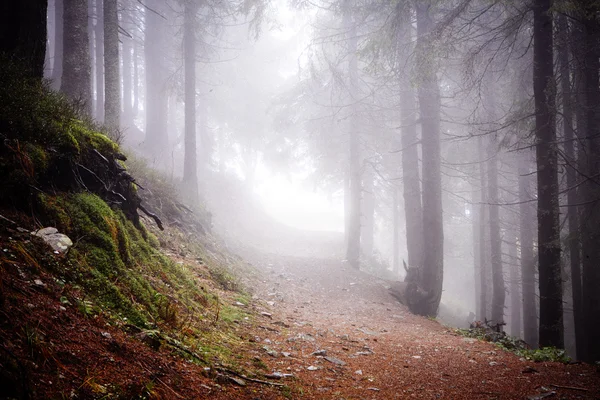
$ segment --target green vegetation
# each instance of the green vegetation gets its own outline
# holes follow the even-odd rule
[[[3,177],[3,188],[0,192],[0,206],[29,215],[38,227],[53,226],[71,238],[75,245],[64,255],[54,255],[37,241],[11,244],[10,254],[37,272],[44,270],[51,272],[60,288],[57,298],[64,307],[74,307],[87,318],[102,317],[113,325],[137,332],[153,332],[159,342],[170,346],[173,351],[195,362],[210,363],[215,362],[236,363],[235,346],[240,346],[239,339],[229,327],[247,316],[239,308],[226,305],[214,291],[222,290],[238,292],[237,296],[247,304],[249,299],[243,292],[240,282],[228,271],[226,258],[217,255],[217,250],[205,251],[201,244],[178,231],[174,231],[160,240],[140,223],[136,210],[140,198],[133,184],[118,177],[123,166],[119,146],[58,94],[51,92],[45,84],[28,78],[4,61],[0,70],[0,163],[0,173]],[[157,210],[160,215],[172,216],[185,211],[185,221],[204,230],[206,212],[199,210],[193,212],[177,199],[173,184],[138,161],[134,161],[140,178],[155,196],[164,196],[156,202],[172,208]],[[202,269],[173,261],[161,252],[159,245],[177,247],[183,242],[203,262]],[[32,349],[40,340],[28,329],[25,333]],[[215,279],[216,285],[203,285],[198,279]]]
[[[566,363],[572,360],[566,355],[564,350],[552,347],[548,347],[540,349],[531,349],[522,339],[507,335],[505,332],[499,332],[486,325],[481,325],[468,329],[455,329],[455,332],[459,335],[493,343],[504,350],[512,352],[519,356],[536,362],[549,361]]]

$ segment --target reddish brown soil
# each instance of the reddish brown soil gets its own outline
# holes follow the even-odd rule
[[[254,322],[239,322],[236,332],[244,340],[242,348],[232,349],[240,354],[240,365],[257,380],[287,385],[283,387],[248,380],[242,388],[224,377],[231,374],[226,370],[216,371],[184,361],[165,346],[156,351],[122,328],[109,327],[103,316],[87,318],[74,306],[61,307],[60,297],[66,290],[41,268],[15,263],[4,257],[0,269],[0,368],[6,380],[0,382],[0,399],[27,395],[34,399],[89,398],[125,398],[196,399],[374,399],[416,398],[475,399],[517,399],[552,391],[556,398],[600,398],[600,375],[596,366],[529,362],[489,344],[462,337],[434,321],[414,316],[387,294],[382,282],[336,261],[276,256],[249,256],[263,279],[252,283],[253,303],[247,306],[257,312]],[[274,372],[292,375],[277,379],[264,376]],[[221,293],[223,300],[234,303],[233,294]],[[11,245],[5,236],[0,242],[1,250]],[[313,354],[324,349],[325,355]],[[44,285],[35,284],[38,278]]]

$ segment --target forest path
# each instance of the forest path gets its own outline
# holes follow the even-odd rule
[[[599,373],[596,367],[587,365],[551,363],[536,363],[522,359],[491,344],[456,335],[453,330],[429,319],[413,315],[386,292],[385,282],[354,269],[340,261],[275,255],[243,254],[260,270],[263,281],[253,288],[256,303],[266,314],[260,316],[256,336],[250,339],[264,345],[255,356],[272,372],[292,374],[294,378],[283,377],[282,382],[291,388],[288,398],[341,399],[445,398],[450,399],[516,399],[554,393],[559,398],[600,398]]]

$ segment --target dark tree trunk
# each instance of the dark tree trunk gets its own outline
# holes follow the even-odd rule
[[[133,102],[132,117],[134,118],[138,115],[139,109],[139,89],[140,85],[139,72],[139,47],[134,40],[132,47],[133,57]]]
[[[427,301],[422,304],[416,312],[421,315],[436,316],[441,298],[443,281],[443,249],[444,239],[442,210],[441,175],[440,115],[440,95],[436,72],[433,68],[434,62],[427,62],[427,58],[435,56],[428,52],[430,45],[429,35],[432,28],[432,20],[429,14],[430,6],[426,1],[418,1],[416,9],[417,13],[417,63],[420,67],[420,76],[418,90],[420,117],[422,130],[423,178],[423,243],[428,244],[423,256],[423,286],[429,295]]]
[[[568,246],[571,277],[571,285],[573,301],[573,311],[577,360],[582,358],[585,341],[584,322],[582,318],[581,275],[581,257],[577,199],[577,173],[575,149],[575,133],[573,127],[573,111],[569,59],[569,36],[566,16],[561,13],[558,18],[559,41],[557,45],[558,51],[558,60],[560,64],[564,145],[564,155],[566,164],[568,233]]]
[[[508,230],[509,234],[508,243],[509,247],[508,254],[510,272],[509,276],[510,280],[509,292],[510,296],[510,335],[516,337],[521,337],[522,319],[521,306],[522,308],[522,295],[520,289],[520,284],[521,280],[519,272],[520,272],[517,253],[518,244],[517,239],[517,233],[515,225],[519,221],[511,221],[512,227]]]
[[[105,97],[104,109],[105,113],[105,123],[108,128],[113,131],[118,130],[120,123],[121,97],[120,81],[119,54],[119,37],[118,32],[119,26],[117,0],[103,0],[104,30],[104,47]]]
[[[145,145],[153,162],[163,165],[167,161],[163,159],[164,151],[168,146],[167,126],[168,102],[168,97],[166,88],[167,72],[164,41],[164,37],[166,33],[165,20],[156,13],[164,14],[164,2],[160,0],[153,0],[146,3],[153,11],[145,10],[145,37],[144,42],[146,89],[145,97],[146,103],[145,111],[146,115],[145,140]]]
[[[535,198],[531,193],[531,177],[530,160],[527,153],[521,153],[518,161],[519,177],[519,202],[520,216],[519,231],[521,275],[522,279],[523,313],[523,338],[526,343],[533,348],[538,348],[538,317],[536,303],[535,277],[534,242],[534,232],[533,228],[535,224],[532,202]]]
[[[91,70],[88,35],[88,9],[86,1],[76,0],[64,0],[63,37],[64,58],[63,61],[63,73],[61,81],[61,91],[70,99],[79,105],[82,111],[91,115],[91,106],[92,102],[91,87]]]
[[[55,0],[54,17],[55,25],[53,45],[54,46],[53,55],[53,62],[52,75],[51,77],[52,83],[51,87],[55,90],[59,90],[61,86],[61,82],[63,70],[63,28],[64,4],[63,0]]]
[[[557,154],[555,119],[555,90],[553,63],[553,25],[550,0],[534,0],[534,69],[533,78],[536,116],[536,148],[538,195],[538,232],[540,311],[540,324],[539,339],[541,347],[552,346],[563,349],[563,327],[560,232],[559,220]]]
[[[46,52],[47,32],[47,14],[48,4],[47,0],[15,0],[11,1],[3,1],[0,6],[0,54],[4,53],[11,59],[17,62],[33,77],[42,79],[44,72],[44,64]]]
[[[193,203],[198,201],[197,155],[196,136],[196,40],[195,36],[196,18],[196,7],[194,1],[189,1],[185,3],[184,19],[184,57],[185,79],[185,141],[184,158],[183,181],[184,189],[187,199]]]
[[[583,361],[594,362],[600,360],[600,325],[598,321],[600,314],[600,202],[600,121],[600,81],[599,77],[600,63],[600,28],[598,20],[599,6],[593,2],[580,1],[580,5],[582,13],[582,43],[583,51],[582,55],[584,80],[584,103],[580,105],[584,109],[585,129],[583,136],[579,136],[580,142],[584,147],[579,153],[581,168],[586,177],[581,186],[581,218],[580,222],[582,251],[582,316],[586,338],[582,357]]]

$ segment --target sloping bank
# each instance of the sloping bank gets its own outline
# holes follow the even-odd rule
[[[0,374],[1,398],[199,398],[214,390],[214,377],[235,383],[235,379],[222,371],[245,373],[241,364],[244,346],[243,329],[253,322],[249,306],[250,299],[239,280],[229,272],[229,267],[243,264],[240,260],[221,251],[217,242],[206,236],[203,210],[193,211],[178,200],[171,185],[136,161],[136,170],[143,174],[138,185],[126,167],[127,163],[118,146],[58,95],[39,82],[29,81],[13,66],[3,63],[0,69]],[[49,226],[70,238],[60,247],[52,249],[34,232]],[[215,398],[239,397],[223,390]],[[165,223],[166,231],[158,231],[157,227]],[[167,258],[164,247],[174,256]],[[150,217],[140,217],[140,211]]]

